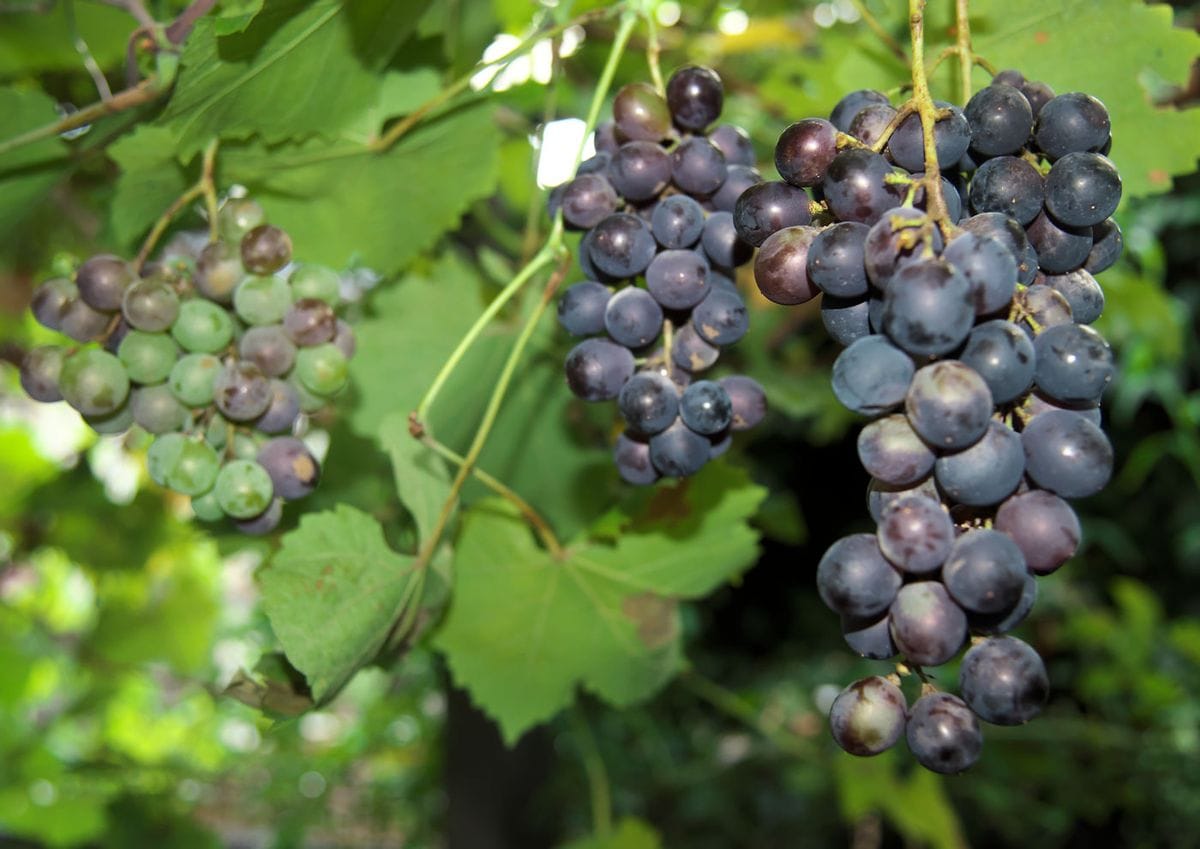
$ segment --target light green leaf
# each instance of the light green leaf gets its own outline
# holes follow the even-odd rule
[[[380,428],[379,441],[391,459],[398,497],[413,517],[421,544],[429,539],[442,508],[450,494],[450,478],[444,462],[408,432],[408,415],[400,413],[387,416]]]
[[[491,194],[497,179],[497,135],[490,107],[482,102],[421,125],[385,153],[371,154],[360,145],[309,143],[264,147],[259,144],[223,148],[220,166],[222,179],[247,185],[268,211],[272,222],[287,229],[306,260],[342,267],[353,260],[386,274],[396,273],[452,226],[473,201]],[[450,312],[445,301],[440,302],[438,312]]]
[[[875,758],[858,758],[839,752],[834,759],[836,785],[840,800],[842,816],[847,823],[855,823],[871,813],[881,812],[910,844],[931,846],[935,849],[963,849],[966,845],[961,825],[945,790],[945,778],[920,768],[901,773],[895,749]]]
[[[0,156],[0,221],[4,222],[0,243],[8,241],[18,232],[14,226],[22,221],[39,206],[44,197],[64,173],[66,146],[58,137],[52,137],[20,147]],[[54,101],[39,90],[0,88],[0,108],[4,138],[14,137],[57,120]]]
[[[715,464],[690,481],[658,489],[613,546],[583,538],[569,546],[560,560],[536,546],[528,528],[504,502],[484,501],[467,512],[457,550],[454,597],[435,645],[445,652],[456,681],[470,691],[474,700],[497,721],[506,740],[513,744],[527,729],[569,705],[578,684],[618,707],[648,698],[677,671],[682,661],[678,601],[702,596],[755,562],[758,535],[746,523],[766,493],[738,472]]]
[[[409,28],[393,26],[398,4],[373,1],[348,5],[337,0],[268,0],[243,32],[219,35],[229,27],[214,18],[202,18],[185,43],[177,86],[160,121],[179,138],[180,154],[187,159],[214,137],[244,138],[257,133],[268,142],[319,134],[330,138],[376,100],[379,82],[374,70],[381,57],[387,58],[409,34]]]
[[[628,817],[621,820],[611,834],[604,836],[594,835],[574,841],[562,847],[562,849],[661,849],[662,845],[659,835],[649,824],[638,818]]]
[[[50,71],[84,73],[84,65],[75,45],[64,3],[55,3],[51,9],[21,13],[5,12],[0,30],[0,75],[8,77]],[[124,10],[104,7],[98,3],[73,3],[77,30],[88,46],[96,62],[103,68],[114,68],[123,60],[132,20]]]
[[[264,0],[233,0],[233,2],[224,3],[221,15],[215,18],[213,24],[214,32],[219,36],[240,32],[244,30],[263,8]]]
[[[282,537],[282,546],[259,576],[265,610],[290,662],[305,675],[318,705],[332,697],[360,667],[372,660],[383,646],[414,588],[412,558],[389,549],[378,521],[365,513],[344,505],[333,511],[303,516],[298,528]]]
[[[121,168],[112,202],[110,224],[113,234],[120,244],[129,247],[149,229],[153,223],[187,187],[187,177],[175,158],[175,138],[168,129],[152,125],[142,125],[110,147],[108,153]]]

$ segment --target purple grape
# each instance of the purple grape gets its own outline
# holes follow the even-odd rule
[[[1079,324],[1090,324],[1101,316],[1105,303],[1105,296],[1100,285],[1089,271],[1082,268],[1062,275],[1041,275],[1034,285],[1046,285],[1063,295],[1070,306],[1072,320]]]
[[[840,539],[833,543],[820,560],[816,576],[819,595],[826,606],[837,613],[858,618],[871,618],[880,615],[891,606],[902,583],[900,574],[883,556],[874,536],[869,534],[854,534]]]
[[[970,125],[972,149],[988,157],[1016,153],[1025,143],[1033,129],[1033,117],[1031,105],[1019,89],[1003,84],[992,84],[976,92],[967,104],[964,111]]]
[[[619,199],[613,186],[604,175],[596,173],[583,173],[567,183],[560,199],[564,222],[575,228],[582,229],[593,227],[606,217],[616,211],[619,205]]]
[[[735,166],[755,166],[755,154],[752,142],[746,131],[739,127],[731,124],[723,124],[714,128],[708,135],[709,140],[720,149],[730,167]]]
[[[913,376],[905,398],[906,413],[915,431],[931,445],[941,450],[959,450],[971,446],[984,435],[991,417],[993,402],[988,386],[980,375],[961,362],[953,360],[935,362],[916,371]]]
[[[679,395],[674,385],[667,377],[652,371],[644,371],[636,374],[625,383],[619,395],[618,404],[622,415],[631,430],[639,434],[650,436],[664,430],[674,422],[679,411]]]
[[[849,149],[839,152],[830,165],[821,186],[826,201],[832,214],[841,221],[857,221],[873,225],[886,211],[899,205],[902,198],[900,188],[886,184],[885,180],[892,171],[891,166],[882,155],[861,149]]]
[[[635,434],[623,433],[618,437],[613,450],[614,463],[622,480],[634,485],[647,485],[652,484],[659,479],[659,474],[652,464],[648,442],[644,438]]]
[[[862,657],[878,660],[890,659],[898,653],[891,636],[889,618],[885,615],[872,619],[860,619],[844,616],[840,618],[843,636],[848,646]]]
[[[682,129],[697,132],[702,131],[719,117],[723,104],[723,86],[719,76],[711,68],[696,66],[687,66],[674,71],[667,84],[667,103],[675,124]]]
[[[709,267],[705,257],[696,251],[686,250],[665,250],[658,253],[649,264],[645,272],[646,285],[649,295],[666,309],[679,310],[690,309],[703,301],[711,289],[708,279]]]
[[[733,344],[740,340],[748,330],[749,320],[745,302],[738,293],[729,291],[725,289],[711,288],[709,293],[694,309],[691,316],[691,321],[697,332],[707,341],[718,346],[725,346]]]
[[[628,200],[637,202],[646,201],[658,196],[670,182],[672,171],[671,156],[659,145],[650,141],[631,141],[621,145],[613,156],[607,173],[613,189]],[[617,204],[616,195],[611,212],[615,211]],[[598,221],[583,226],[594,226]]]
[[[689,195],[704,197],[711,195],[718,190],[727,177],[727,166],[720,150],[704,137],[695,136],[682,141],[671,154],[672,180],[676,186]]]
[[[1039,113],[1034,135],[1039,149],[1052,161],[1074,152],[1099,151],[1110,137],[1111,124],[1107,110],[1102,102],[1093,96],[1079,92],[1070,92],[1055,97],[1044,105]]]
[[[1035,365],[1034,348],[1027,335],[1011,322],[1000,320],[994,320],[976,326],[968,337],[967,343],[960,355],[960,360],[979,374],[988,386],[995,404],[1004,404],[1015,400],[1025,393],[1032,384]]]
[[[1113,461],[1112,447],[1099,427],[1081,416],[1067,411],[1049,411],[1036,416],[1026,426],[1021,435],[1029,477],[1039,486],[1065,498],[1083,498],[1099,492],[1111,476]]]
[[[1092,227],[1093,245],[1084,264],[1084,269],[1094,275],[1100,273],[1113,265],[1121,255],[1123,251],[1123,237],[1119,225],[1111,218]]]
[[[804,303],[815,297],[820,292],[809,278],[807,271],[807,260],[810,247],[818,232],[814,227],[799,226],[786,228],[777,232],[765,240],[758,251],[754,266],[755,279],[760,291],[767,299],[779,304],[790,305]]]
[[[731,212],[735,210],[737,201],[743,192],[752,186],[763,181],[761,173],[755,168],[749,165],[730,164],[727,168],[727,175],[725,180],[717,191],[709,198],[708,202],[714,210],[719,211]]]
[[[297,389],[292,385],[282,380],[272,378],[270,382],[271,392],[271,401],[265,412],[255,422],[255,428],[264,433],[271,434],[283,433],[291,430],[300,411],[300,401]]]
[[[579,343],[567,356],[565,366],[566,379],[571,390],[576,396],[588,401],[610,400],[617,397],[623,386],[634,374],[634,358],[629,349],[604,339],[592,338]]]
[[[664,476],[680,478],[689,476],[698,472],[709,459],[711,445],[706,437],[691,430],[681,421],[677,420],[666,429],[650,437],[649,450],[651,460],[655,468]]]
[[[588,250],[590,258],[597,268],[613,278],[624,279],[635,277],[645,271],[655,256],[657,246],[648,225],[637,216],[629,213],[616,213],[605,218],[590,231]]]
[[[856,298],[867,294],[869,285],[864,260],[864,244],[871,227],[858,222],[840,222],[820,230],[812,241],[807,253],[807,273],[810,281],[828,295],[833,295],[842,298]]]
[[[80,265],[76,273],[75,282],[80,300],[99,312],[113,312],[120,309],[125,292],[137,279],[131,266],[121,258],[106,254],[92,256]]]
[[[1030,243],[1037,252],[1039,266],[1044,272],[1058,274],[1068,272],[1081,267],[1087,258],[1092,246],[1091,227],[1077,227],[1056,223],[1043,211],[1025,228]]]
[[[976,315],[986,315],[995,313],[1008,307],[1014,294],[1017,280],[1017,264],[1010,251],[994,238],[965,231],[950,242],[942,254],[943,259],[957,269],[969,282]]]
[[[937,108],[948,110],[950,114],[944,118],[939,118],[934,126],[934,137],[937,161],[940,168],[946,169],[955,164],[966,152],[972,140],[971,128],[961,108],[948,103],[936,101]],[[887,145],[887,152],[896,164],[912,172],[925,170],[925,154],[921,119],[913,113],[896,128]]]
[[[767,401],[765,392],[759,383],[750,377],[735,375],[722,378],[718,382],[730,398],[732,411],[730,428],[734,431],[742,431],[750,429],[759,424],[767,413]]]
[[[858,140],[864,145],[873,147],[883,135],[897,115],[897,110],[889,104],[868,104],[861,109],[850,123],[848,134]]]
[[[932,771],[943,774],[961,773],[977,761],[981,752],[983,739],[976,716],[960,698],[944,692],[931,692],[921,697],[912,707],[906,729],[907,742],[910,750],[921,765]]]
[[[605,332],[605,311],[612,293],[608,287],[595,281],[583,281],[568,288],[559,299],[557,307],[558,321],[570,334],[577,336],[587,336]]]
[[[952,520],[937,498],[925,494],[915,493],[897,497],[884,507],[876,532],[879,547],[885,557],[899,569],[910,574],[924,574],[935,571],[942,565],[949,553],[955,534]]]
[[[217,408],[226,418],[236,422],[253,420],[265,413],[271,403],[273,396],[270,381],[258,367],[252,363],[243,361],[228,364],[214,379],[214,398]]]
[[[1052,399],[1073,406],[1092,406],[1098,403],[1103,392],[1111,381],[1114,370],[1111,350],[1102,336],[1088,325],[1071,323],[1049,327],[1035,337],[1033,344],[1036,355],[1035,381],[1040,391]]]
[[[950,352],[964,341],[973,324],[975,312],[970,283],[960,272],[942,259],[917,260],[900,268],[890,282],[884,296],[882,323],[884,331],[900,348],[915,356],[943,355]]]
[[[31,300],[30,309],[38,323],[51,330],[60,330],[62,318],[70,305],[78,299],[78,289],[73,282],[64,278],[54,278],[42,282],[34,289]]]
[[[620,89],[614,99],[613,113],[616,132],[628,139],[657,142],[667,136],[671,127],[671,116],[666,102],[648,83],[630,83]]]
[[[821,299],[821,316],[823,325],[831,337],[842,346],[847,346],[871,334],[868,300],[864,298],[841,298],[826,294]]]
[[[894,414],[869,422],[859,433],[857,441],[858,456],[865,470],[873,477],[889,485],[898,486],[910,485],[926,477],[934,467],[935,455],[913,430],[903,414]],[[1016,450],[1020,451],[1019,442]]]
[[[1011,496],[1000,506],[995,518],[994,527],[1010,536],[1022,552],[1030,570],[1039,575],[1052,574],[1076,553],[1081,539],[1081,527],[1075,512],[1066,501],[1050,492],[1037,489]]]
[[[703,252],[714,266],[731,269],[743,264],[750,259],[753,248],[740,239],[734,224],[733,215],[728,212],[719,211],[710,214],[706,220],[701,240]]]
[[[936,666],[951,660],[967,639],[967,624],[965,612],[951,599],[944,586],[936,581],[920,581],[907,584],[899,589],[890,607],[892,637],[901,654],[911,663],[923,666]]]
[[[837,130],[831,122],[817,118],[808,118],[790,125],[779,137],[775,150],[775,165],[781,177],[793,186],[804,187],[816,186],[822,182],[827,170],[837,153]]]
[[[662,200],[655,206],[651,220],[651,227],[654,237],[664,249],[679,249],[690,248],[698,242],[703,232],[705,220],[704,210],[697,201],[685,195],[673,195]]]
[[[709,436],[722,432],[732,424],[732,402],[726,390],[717,382],[702,380],[690,384],[683,392],[678,405],[680,418],[687,427],[697,433]]]
[[[652,343],[659,335],[662,329],[663,317],[662,309],[650,292],[635,286],[631,286],[617,292],[608,300],[604,315],[605,328],[613,340],[628,348],[640,348]]]
[[[720,354],[720,349],[704,340],[689,322],[678,329],[673,339],[671,354],[673,362],[688,372],[696,373],[705,370],[715,364]]]
[[[1033,165],[1021,158],[1012,156],[1000,156],[983,163],[975,173],[971,181],[969,197],[971,209],[976,213],[991,212],[1002,213],[1024,225],[1029,223],[1041,212],[1044,193],[1042,176]]]
[[[302,441],[292,437],[276,437],[265,442],[257,453],[256,461],[269,473],[276,496],[289,500],[304,497],[314,490],[319,480],[321,470],[318,462]]]
[[[994,614],[1011,609],[1020,600],[1027,569],[1022,553],[1010,537],[996,530],[982,528],[969,530],[955,540],[942,568],[942,580],[951,597],[964,609],[977,613]]]
[[[809,209],[810,199],[804,190],[784,182],[775,181],[760,183],[751,187],[741,194],[735,206],[733,219],[736,231],[741,240],[751,245],[759,246],[771,235],[787,227],[809,225],[812,219]]]
[[[870,104],[888,104],[889,100],[884,93],[874,90],[857,90],[846,95],[837,103],[831,112],[829,121],[842,133],[848,132],[851,122],[861,109]]]
[[[872,676],[855,682],[844,689],[833,702],[830,713],[830,725],[833,738],[841,748],[850,754],[858,756],[871,756],[879,754],[893,746],[904,732],[907,715],[907,705],[900,688],[880,676]]]
[[[1108,158],[1098,153],[1078,152],[1066,154],[1054,163],[1045,180],[1045,209],[1062,226],[1090,228],[1103,222],[1117,209],[1122,193],[1122,183],[1117,169]]]
[[[1005,636],[987,639],[966,651],[960,671],[960,688],[965,702],[978,717],[995,725],[1019,725],[1039,715],[1049,693],[1049,681],[1043,661],[1034,649],[1019,639]]]
[[[832,373],[832,388],[839,401],[852,411],[871,416],[888,412],[904,401],[914,374],[914,365],[908,355],[880,336],[869,336],[858,340],[844,350],[834,362]]]
[[[1014,431],[1003,423],[993,420],[988,423],[986,432],[975,444],[958,452],[938,457],[935,466],[935,478],[942,491],[951,499],[960,504],[972,506],[988,506],[997,504],[1015,491],[1023,476],[1025,462],[1021,439]]]

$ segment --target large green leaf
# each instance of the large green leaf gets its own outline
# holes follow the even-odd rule
[[[299,257],[340,267],[353,260],[389,275],[401,269],[419,253],[429,248],[443,232],[457,225],[459,218],[472,202],[491,193],[497,180],[498,135],[489,105],[479,103],[421,125],[385,153],[371,154],[359,144],[313,142],[265,147],[259,144],[223,149],[220,166],[222,180],[243,183],[262,201],[274,223],[287,229],[293,237]]]
[[[654,829],[643,820],[627,816],[619,822],[610,834],[602,836],[595,835],[579,839],[562,847],[562,849],[661,849],[661,839]]]
[[[187,177],[175,158],[175,138],[168,129],[151,125],[143,125],[111,146],[107,152],[121,168],[111,206],[110,226],[117,241],[128,249],[153,223],[187,187]]]
[[[369,515],[342,505],[334,511],[304,516],[298,528],[282,537],[282,546],[259,576],[265,610],[290,662],[306,676],[315,701],[320,704],[334,695],[359,668],[373,659],[387,640],[413,589],[412,558],[389,549],[379,523]]]
[[[428,448],[409,434],[407,414],[399,413],[387,417],[380,429],[379,440],[391,459],[398,497],[412,516],[422,545],[430,538],[442,508],[450,494],[450,482],[445,463]]]
[[[766,493],[738,472],[716,464],[688,482],[659,489],[613,545],[582,538],[569,546],[561,559],[536,546],[530,532],[507,503],[483,501],[467,512],[457,550],[454,598],[435,645],[445,652],[456,681],[467,688],[476,702],[498,722],[506,740],[513,743],[524,731],[570,704],[577,684],[619,707],[647,698],[670,678],[682,663],[678,601],[702,596],[752,564],[757,554],[757,535],[746,523]]]
[[[52,137],[20,147],[0,156],[0,219],[4,224],[0,239],[0,245],[11,239],[16,232],[14,226],[34,211],[64,172],[66,147],[58,137]],[[5,139],[53,122],[58,118],[53,99],[36,90],[0,87],[0,124]]]
[[[44,71],[71,71],[84,72],[83,62],[75,44],[65,3],[55,3],[50,10],[18,13],[6,10],[0,30],[0,76],[17,76]],[[130,32],[133,27],[131,17],[121,9],[108,8],[99,4],[81,2],[72,4],[77,33],[84,40],[97,63],[104,68],[116,67],[123,60]]]
[[[920,768],[903,773],[894,750],[876,758],[857,758],[838,752],[834,760],[836,782],[843,816],[848,823],[854,823],[875,812],[882,811],[890,823],[910,844],[931,846],[937,849],[959,849],[966,846],[961,825],[945,790],[945,778]]]
[[[396,25],[397,5],[376,0],[352,4],[331,0],[269,0],[244,31],[218,36],[229,27],[214,18],[202,18],[189,38],[182,55],[178,83],[162,119],[178,137],[182,156],[189,157],[214,137],[239,138],[257,133],[269,142],[318,134],[334,138],[342,127],[374,102],[380,86],[377,68],[407,38],[411,27]]]

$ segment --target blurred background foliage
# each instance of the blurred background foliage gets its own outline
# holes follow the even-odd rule
[[[844,756],[828,738],[823,711],[842,684],[880,667],[852,656],[812,588],[816,561],[832,539],[867,526],[864,490],[849,417],[827,387],[834,350],[812,305],[787,311],[756,300],[752,334],[733,351],[733,364],[767,386],[774,410],[767,424],[734,449],[732,460],[771,492],[754,519],[765,538],[760,562],[740,581],[683,610],[691,668],[649,702],[618,711],[587,698],[506,753],[492,725],[453,686],[438,654],[419,645],[389,668],[367,668],[329,705],[282,722],[294,697],[254,579],[275,544],[192,524],[187,506],[148,482],[138,438],[95,438],[64,405],[36,405],[22,398],[13,363],[45,334],[22,314],[35,282],[95,250],[128,250],[183,183],[170,175],[188,162],[155,149],[153,128],[132,129],[161,115],[161,103],[104,120],[71,142],[54,139],[0,157],[0,734],[0,847],[552,847],[618,849],[831,846],[1200,847],[1200,181],[1193,172],[1200,135],[1195,67],[1196,5],[1150,8],[1128,0],[1039,4],[977,0],[976,42],[982,54],[1063,90],[1084,89],[1105,99],[1114,115],[1116,160],[1131,188],[1118,216],[1126,236],[1126,259],[1101,278],[1109,299],[1102,325],[1122,368],[1104,409],[1119,468],[1107,491],[1080,505],[1086,543],[1071,565],[1041,583],[1042,598],[1021,632],[1047,659],[1054,695],[1043,717],[1027,727],[987,730],[984,759],[965,777],[932,776],[898,751],[867,761]],[[430,124],[432,136],[368,197],[357,197],[378,175],[308,174],[351,181],[345,195],[318,180],[314,196],[296,195],[288,162],[309,139],[295,128],[233,148],[221,176],[251,185],[272,215],[299,222],[298,253],[375,267],[383,279],[357,308],[365,320],[403,339],[432,331],[449,347],[458,334],[431,314],[494,294],[547,230],[530,142],[546,115],[584,115],[613,33],[612,18],[590,22],[547,84],[536,62],[514,65],[497,90]],[[712,1],[656,4],[665,68],[693,61],[717,66],[729,91],[724,119],[747,128],[764,163],[787,122],[826,112],[848,89],[902,86],[907,70],[862,22],[857,2]],[[483,463],[544,509],[564,537],[591,523],[622,495],[604,456],[604,418],[569,399],[557,373],[565,345],[547,325]],[[0,7],[0,128],[5,139],[46,119],[46,105],[96,100],[76,39],[119,88],[132,19],[110,5],[62,0]],[[404,114],[470,69],[500,32],[523,38],[536,14],[562,22],[597,2],[532,5],[524,0],[404,1],[411,37],[375,74],[395,76],[390,114]],[[321,489],[287,516],[349,503],[377,517],[400,548],[409,530],[376,435],[401,365],[360,356],[355,391],[332,430],[330,461]],[[506,318],[446,394],[438,434],[458,444],[492,380],[511,322]],[[251,670],[274,685],[263,714],[222,693]],[[231,32],[257,14],[306,4],[241,1],[217,7]],[[620,822],[608,838],[588,837],[596,795],[609,789]],[[438,151],[458,145],[479,163],[474,173],[436,171]],[[646,77],[644,29],[618,70],[618,83]],[[903,41],[903,3],[867,3],[889,33]],[[952,3],[933,0],[930,40],[946,42]],[[383,246],[354,239],[420,229],[430,232]],[[428,224],[431,191],[454,198]],[[168,21],[184,4],[149,3],[157,18]],[[482,131],[458,123],[484,103]],[[441,301],[418,295],[422,280],[441,286]],[[949,94],[953,80],[945,65],[936,81]],[[120,181],[148,172],[158,176],[144,185]],[[334,224],[344,214],[368,230]]]

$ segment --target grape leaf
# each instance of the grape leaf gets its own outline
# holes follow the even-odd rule
[[[1164,4],[1148,4],[1135,0],[1069,0],[1051,5],[1039,0],[979,0],[971,5],[972,15],[980,20],[975,49],[1001,68],[1016,67],[1030,78],[1048,81],[1057,92],[1085,91],[1099,97],[1109,109],[1113,130],[1112,158],[1120,169],[1126,197],[1137,197],[1169,191],[1172,177],[1194,171],[1200,152],[1200,108],[1182,110],[1154,106],[1148,87],[1154,79],[1185,85],[1193,62],[1200,53],[1200,33],[1173,25],[1171,7]]]
[[[577,840],[565,845],[560,849],[661,849],[662,845],[660,837],[654,829],[643,820],[632,817],[626,817],[619,822],[611,833],[605,836],[594,835]]]
[[[4,235],[0,236],[0,243],[14,237],[15,226],[35,209],[42,198],[64,173],[66,147],[60,138],[52,137],[20,147],[0,156],[0,221],[4,222]],[[6,139],[54,121],[58,118],[53,100],[39,91],[6,87],[0,89],[0,113],[3,117],[4,134]]]
[[[230,27],[216,18],[201,18],[185,45],[176,87],[161,119],[179,139],[179,154],[187,160],[213,137],[242,138],[258,133],[268,142],[320,134],[330,137],[375,101],[380,83],[375,71],[381,59],[390,56],[411,32],[411,26],[395,26],[396,5],[376,0],[356,4],[352,15],[340,0],[268,0],[243,32],[218,35]]]
[[[489,105],[480,103],[424,123],[384,153],[369,153],[365,148],[309,142],[268,147],[258,144],[223,148],[220,165],[222,179],[247,185],[268,211],[272,222],[288,230],[304,259],[340,267],[354,260],[389,275],[399,270],[456,223],[471,203],[490,194],[497,180],[497,135]],[[434,311],[448,313],[443,300]]]
[[[503,736],[511,744],[532,726],[570,704],[577,684],[619,707],[647,698],[668,680],[682,663],[678,601],[702,596],[751,565],[757,554],[757,535],[746,522],[766,494],[738,471],[716,464],[689,481],[656,490],[614,545],[581,538],[566,548],[561,560],[535,545],[529,530],[505,502],[482,501],[467,511],[457,549],[454,597],[434,644],[445,653],[456,681],[499,723]]]
[[[956,849],[966,845],[961,824],[947,795],[945,783],[933,773],[923,769],[903,770],[894,750],[876,758],[857,758],[840,753],[835,755],[834,770],[842,815],[846,822],[853,823],[874,812],[881,811],[902,836],[913,845],[925,845],[942,849]]]
[[[16,13],[8,9],[3,12],[3,24],[0,28],[0,75],[20,77],[46,71],[84,72],[83,66],[70,25],[70,19],[64,3],[56,3],[49,9]],[[132,24],[130,17],[122,10],[89,3],[77,3],[72,10],[79,36],[83,38],[97,64],[105,68],[113,67],[123,60]]]
[[[450,494],[450,479],[444,462],[429,449],[411,436],[408,430],[407,414],[397,413],[387,416],[379,430],[379,441],[391,459],[398,497],[413,517],[421,544],[429,539],[442,508]]]
[[[120,244],[130,247],[188,186],[185,173],[176,160],[174,135],[167,129],[151,125],[143,125],[108,148],[108,153],[121,169],[112,201],[110,223],[114,236]]]
[[[303,516],[297,529],[282,536],[282,546],[259,576],[265,610],[290,662],[306,676],[316,704],[330,700],[359,668],[373,659],[385,643],[414,589],[412,558],[389,549],[377,520],[344,504],[333,511]]]

